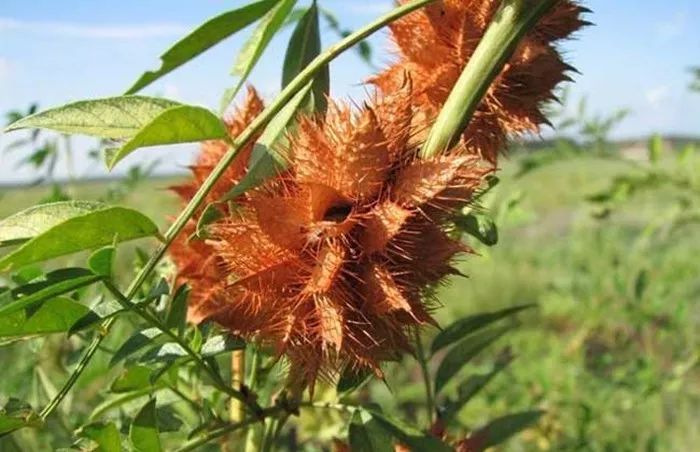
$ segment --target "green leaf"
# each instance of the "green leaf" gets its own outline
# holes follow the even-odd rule
[[[38,305],[51,299],[89,285],[90,285],[102,279],[99,275],[95,275],[84,269],[65,269],[46,274],[46,280],[25,285],[14,289],[8,293],[3,293],[0,299],[0,316],[4,316],[28,308],[34,308]]]
[[[101,297],[95,305],[83,316],[72,325],[68,332],[68,336],[71,336],[79,331],[94,327],[109,318],[125,312],[126,310],[120,303],[114,300],[110,300],[104,303],[104,297]]]
[[[34,335],[67,332],[76,322],[90,311],[87,307],[68,298],[56,297],[42,304],[38,309],[34,309],[31,313],[26,310],[18,310],[0,316],[0,338],[30,336]]]
[[[490,325],[495,322],[536,306],[532,304],[520,305],[494,312],[476,314],[459,320],[450,325],[438,334],[431,344],[431,352],[434,353],[443,348],[448,346],[472,333]]]
[[[97,443],[98,447],[97,452],[121,452],[121,441],[118,429],[113,422],[106,423],[100,422],[95,422],[81,427],[77,433],[81,437],[87,438]]]
[[[135,418],[131,425],[129,434],[134,450],[138,452],[157,452],[162,450],[159,435],[156,418],[156,400],[152,399],[144,405]]]
[[[14,431],[21,428],[30,427],[37,428],[42,426],[43,422],[38,414],[29,405],[14,398],[10,398],[4,407],[0,411],[0,435]]]
[[[100,249],[91,254],[88,260],[88,266],[94,273],[104,277],[110,279],[112,275],[113,263],[116,252],[116,248],[111,245]]]
[[[496,376],[508,366],[512,360],[511,354],[505,354],[502,358],[498,360],[491,371],[485,374],[479,374],[470,376],[465,382],[460,384],[458,388],[458,395],[456,400],[449,400],[444,404],[444,408],[441,417],[445,424],[449,424],[464,406],[476,395]]]
[[[637,300],[641,300],[646,291],[648,285],[649,273],[646,269],[642,269],[637,275],[635,279],[634,290],[634,295]]]
[[[286,87],[308,64],[319,55],[322,49],[319,22],[319,13],[317,5],[314,1],[299,21],[290,39],[285,56],[282,78],[282,88]],[[312,111],[322,112],[326,110],[328,93],[330,88],[330,81],[329,68],[326,64],[316,75],[312,83],[313,107]]]
[[[186,350],[176,342],[167,342],[167,343],[154,347],[150,349],[140,357],[139,361],[152,363],[157,362],[168,362],[189,356]]]
[[[181,285],[173,296],[169,308],[166,320],[166,326],[170,329],[176,328],[181,337],[186,327],[187,308],[187,304],[190,292],[190,288],[186,285]]]
[[[80,101],[31,115],[17,121],[6,128],[5,132],[28,128],[42,128],[70,134],[81,134],[95,136],[108,139],[123,139],[131,137],[166,109],[179,105],[179,103],[165,99],[141,96],[121,96],[108,98]]]
[[[476,238],[485,245],[490,247],[496,245],[498,242],[499,238],[497,226],[493,220],[487,216],[473,213],[467,215],[454,218],[454,222],[458,229]]]
[[[220,354],[235,350],[244,350],[246,345],[242,339],[226,334],[224,335],[219,335],[211,337],[204,343],[200,352],[203,357],[213,357]]]
[[[127,92],[127,94],[135,93],[158,79],[206,51],[210,48],[256,21],[272,8],[275,4],[276,0],[265,0],[245,5],[238,9],[226,12],[207,21],[181,40],[176,43],[161,56],[161,65],[157,70],[144,72],[141,76]]]
[[[121,374],[116,378],[110,387],[110,392],[119,393],[124,393],[147,388],[152,386],[151,375],[154,372],[149,368],[144,366],[136,365],[123,370]]]
[[[162,334],[161,330],[157,328],[149,328],[144,330],[136,332],[125,341],[113,355],[110,361],[110,366],[113,366],[124,360],[131,355],[137,352],[146,346],[154,344],[154,340],[161,336]]]
[[[239,80],[234,88],[227,90],[222,100],[222,111],[227,108],[245,82],[250,73],[255,66],[272,39],[276,33],[280,30],[284,23],[286,18],[291,12],[297,0],[277,0],[275,7],[264,16],[250,38],[247,40],[237,58],[232,74],[239,77]]]
[[[0,271],[4,271],[30,264],[81,251],[139,238],[158,235],[158,228],[151,220],[136,210],[119,207],[110,207],[100,210],[93,211],[73,217],[49,228],[25,243],[16,250],[0,259]]]
[[[160,432],[179,432],[183,425],[183,421],[178,417],[174,410],[172,406],[163,406],[157,408],[156,412],[156,416],[158,428]]]
[[[355,415],[349,427],[348,441],[349,439],[350,450],[356,451],[379,452],[394,452],[394,446],[390,437],[386,431],[369,413],[362,411]]]
[[[89,417],[90,420],[98,419],[106,413],[114,409],[139,399],[152,396],[157,391],[163,388],[160,387],[148,387],[146,388],[110,397],[100,403],[92,412]]]
[[[107,207],[101,203],[81,201],[67,201],[35,206],[20,212],[0,221],[0,247],[22,243],[71,218]]]
[[[161,112],[139,130],[120,148],[108,151],[106,158],[107,165],[110,170],[114,168],[116,164],[140,147],[144,147],[205,141],[205,140],[229,138],[225,123],[217,116],[206,108],[187,105],[178,105]]]
[[[291,99],[269,123],[255,145],[250,158],[249,168],[244,177],[223,196],[222,202],[234,200],[247,191],[258,186],[271,177],[286,166],[285,159],[274,150],[275,143],[282,137],[285,130],[290,125],[306,96],[311,91],[311,84],[308,84]]]
[[[364,408],[362,410],[368,413],[376,420],[378,425],[394,437],[413,450],[420,451],[443,452],[452,452],[453,449],[438,439],[398,420],[390,417],[376,410]]]
[[[459,342],[449,351],[440,364],[437,371],[435,379],[435,393],[438,394],[453,377],[470,361],[482,351],[502,336],[511,327],[504,327],[485,331],[471,335]]]
[[[536,423],[545,412],[536,410],[507,415],[503,417],[493,420],[489,424],[470,435],[470,439],[473,439],[474,443],[478,444],[479,450],[484,450],[502,443],[517,433]]]
[[[346,368],[339,379],[336,388],[338,394],[345,395],[353,392],[363,386],[369,381],[373,374],[372,372],[365,369],[358,370],[356,369]]]
[[[353,31],[341,28],[340,22],[333,12],[324,8],[320,8],[321,13],[328,25],[339,37],[344,38],[350,35]],[[372,49],[369,43],[365,40],[358,43],[355,48],[360,58],[363,59],[366,64],[372,66]]]
[[[199,217],[197,221],[196,230],[194,236],[190,239],[203,239],[208,237],[207,227],[211,224],[215,222],[223,217],[223,213],[216,207],[216,203],[209,203],[204,209],[202,213]]]

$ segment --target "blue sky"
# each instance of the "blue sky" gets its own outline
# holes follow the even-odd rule
[[[159,0],[137,1],[95,0],[3,0],[0,9],[0,113],[37,101],[44,108],[79,99],[116,95],[124,91],[143,70],[157,67],[159,55],[173,42],[197,24],[218,13],[245,4],[243,0]],[[700,65],[700,29],[696,22],[700,14],[700,2],[693,0],[662,2],[631,0],[588,0],[585,4],[595,12],[588,18],[597,25],[580,33],[577,39],[563,45],[568,60],[582,72],[571,89],[574,100],[586,95],[590,111],[604,113],[623,107],[633,112],[615,133],[620,137],[642,136],[654,132],[681,134],[700,134],[700,95],[688,93],[687,87],[690,82],[689,65]],[[243,32],[149,88],[144,92],[163,95],[185,102],[215,107],[222,91],[235,81],[228,75],[238,49],[248,32]],[[350,52],[331,66],[334,95],[362,99],[366,90],[359,82],[373,71]],[[334,10],[347,27],[356,28],[389,9],[392,2],[385,0],[320,0],[321,5]],[[265,97],[272,97],[278,89],[280,66],[290,29],[276,41],[251,78]],[[165,171],[183,167],[191,159],[191,146],[138,152],[131,162],[156,154],[166,160]],[[15,171],[12,156],[3,155],[0,167],[0,182],[28,179],[29,174]],[[379,67],[391,59],[385,32],[372,39]],[[75,142],[79,152],[84,152],[90,142],[82,139]],[[326,31],[323,44],[327,45],[338,39]],[[82,168],[90,175],[102,174],[100,170]],[[14,137],[0,137],[0,148]]]

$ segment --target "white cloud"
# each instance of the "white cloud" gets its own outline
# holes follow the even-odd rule
[[[685,11],[677,11],[674,15],[663,20],[657,23],[655,29],[656,36],[663,42],[667,42],[672,41],[684,35],[689,25],[689,14]]]
[[[7,58],[1,57],[0,58],[0,80],[4,80],[8,78],[11,74],[13,70],[13,66],[11,62]]]
[[[7,31],[19,31],[25,33],[31,33],[82,38],[105,39],[138,39],[165,36],[175,36],[180,35],[188,31],[190,27],[181,24],[171,23],[118,24],[102,25],[47,21],[25,21],[0,16],[0,32]]]
[[[645,92],[645,97],[647,101],[652,107],[656,108],[660,108],[664,102],[668,100],[670,92],[670,87],[666,85],[661,85],[650,89]]]

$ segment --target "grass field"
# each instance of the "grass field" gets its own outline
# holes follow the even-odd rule
[[[499,218],[500,243],[492,248],[477,246],[478,256],[470,256],[459,265],[468,278],[456,278],[438,292],[444,308],[437,314],[443,324],[470,313],[535,302],[540,307],[521,317],[522,325],[499,344],[510,347],[517,358],[458,418],[466,426],[477,426],[489,418],[516,410],[537,407],[547,411],[544,421],[508,444],[506,450],[607,451],[665,451],[694,450],[700,442],[700,374],[699,370],[700,281],[699,277],[700,231],[696,224],[672,228],[656,225],[677,197],[672,191],[658,190],[638,196],[603,219],[596,219],[586,197],[608,185],[613,177],[628,170],[629,163],[613,159],[579,157],[552,163],[516,179],[519,157],[513,157],[502,170],[502,182],[488,202]],[[177,209],[178,203],[165,189],[175,179],[156,179],[144,183],[122,202],[140,209],[163,225]],[[388,373],[388,387],[379,383],[371,387],[372,399],[383,404],[398,403],[408,408],[423,396],[414,376],[400,371]],[[47,187],[22,188],[0,191],[0,217],[36,203],[47,194]],[[93,182],[65,188],[75,199],[96,199],[107,189],[103,183]],[[0,381],[0,393],[26,390],[18,380],[24,374],[14,373]],[[496,346],[469,370],[485,370],[499,350]],[[100,396],[100,388],[82,388],[77,405]],[[46,354],[50,349],[36,346],[35,352]],[[502,207],[510,202],[514,206],[506,212]]]

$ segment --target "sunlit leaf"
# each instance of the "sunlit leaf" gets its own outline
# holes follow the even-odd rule
[[[436,336],[431,345],[431,352],[434,353],[441,349],[454,343],[467,336],[500,320],[514,315],[524,310],[534,308],[535,304],[527,304],[512,307],[493,312],[475,314],[456,321],[447,327]]]
[[[72,217],[47,229],[23,244],[16,250],[0,259],[0,271],[4,271],[30,264],[81,251],[109,245],[115,242],[121,242],[145,237],[158,235],[158,228],[151,220],[136,210],[119,207],[108,207]]]
[[[64,269],[47,274],[43,281],[35,282],[22,286],[16,288],[4,293],[0,297],[0,316],[8,315],[21,310],[29,308],[35,309],[41,304],[46,302],[51,299],[74,291],[92,284],[102,279],[100,275],[96,275],[89,271],[84,269]]]
[[[123,406],[126,404],[132,403],[137,400],[152,396],[154,393],[163,388],[150,386],[143,389],[133,391],[113,396],[108,398],[95,407],[89,417],[90,420],[94,420],[98,419],[106,413],[112,410]]]
[[[173,342],[167,342],[167,343],[151,348],[139,358],[139,362],[163,362],[174,361],[180,358],[188,357],[187,351],[177,343]]]
[[[106,161],[109,169],[113,169],[115,165],[138,148],[162,145],[197,142],[214,139],[223,139],[228,137],[226,126],[220,118],[206,108],[187,105],[179,105],[162,111],[140,129],[121,147],[107,152]]]
[[[300,19],[290,39],[286,52],[283,66],[282,83],[283,88],[287,86],[308,64],[321,53],[321,37],[319,25],[319,12],[315,1]],[[330,84],[330,78],[328,65],[324,65],[316,74],[312,83],[313,111],[323,112],[326,108]]]
[[[88,266],[94,273],[109,279],[112,275],[112,271],[116,249],[115,247],[111,245],[100,249],[91,254],[88,260]]]
[[[281,29],[296,3],[296,0],[277,0],[275,6],[263,17],[251,36],[244,45],[239,54],[233,69],[232,74],[238,77],[239,79],[235,87],[226,91],[222,100],[222,110],[227,108],[245,82],[250,73],[255,66],[272,39],[277,32]]]
[[[115,424],[111,422],[107,423],[97,422],[82,426],[77,433],[80,437],[88,438],[98,444],[98,452],[121,452],[121,441],[118,429]]]
[[[482,351],[497,340],[506,332],[511,328],[508,327],[488,330],[469,336],[459,342],[452,348],[449,351],[440,363],[435,378],[435,393],[438,394],[453,377],[467,364]]]
[[[162,331],[157,328],[149,328],[144,330],[136,332],[131,336],[119,347],[110,360],[110,366],[113,366],[124,360],[128,357],[146,347],[155,343],[154,340],[162,335]]]
[[[110,391],[116,393],[124,393],[146,388],[152,386],[151,376],[153,372],[149,367],[134,365],[123,370],[121,374],[116,378],[110,387]]]
[[[134,451],[139,452],[157,452],[162,450],[156,418],[156,400],[151,398],[142,408],[136,416],[130,428],[129,435]]]
[[[160,57],[161,65],[157,70],[144,72],[141,76],[127,92],[127,94],[135,93],[163,76],[196,57],[215,45],[246,27],[260,18],[275,5],[276,0],[265,0],[245,5],[238,9],[226,12],[209,20],[197,28],[188,35],[176,43]]]
[[[31,406],[17,399],[10,398],[2,409],[0,409],[0,435],[20,429],[20,428],[31,427],[37,428],[42,426],[43,422],[37,413],[32,410]]]
[[[104,204],[95,202],[81,201],[68,201],[34,206],[15,214],[0,221],[0,246],[13,245],[24,242],[71,218],[105,208]]]
[[[6,128],[5,132],[28,128],[38,128],[49,129],[63,133],[88,135],[111,139],[122,139],[131,137],[166,109],[179,105],[179,103],[165,99],[141,96],[121,96],[108,98],[80,101],[34,114],[21,119]]]
[[[225,335],[219,335],[209,338],[203,345],[201,349],[201,355],[204,357],[213,357],[219,354],[235,350],[241,350],[245,349],[245,342],[241,339],[227,334]]]
[[[31,311],[26,309],[0,315],[0,338],[17,337],[66,332],[81,318],[91,311],[83,305],[65,297],[55,297],[44,303],[38,308]]]
[[[104,301],[104,297],[100,297],[97,303],[94,304],[88,312],[74,323],[68,331],[68,335],[71,336],[76,333],[83,330],[94,327],[109,318],[117,315],[128,310],[115,300]]]

